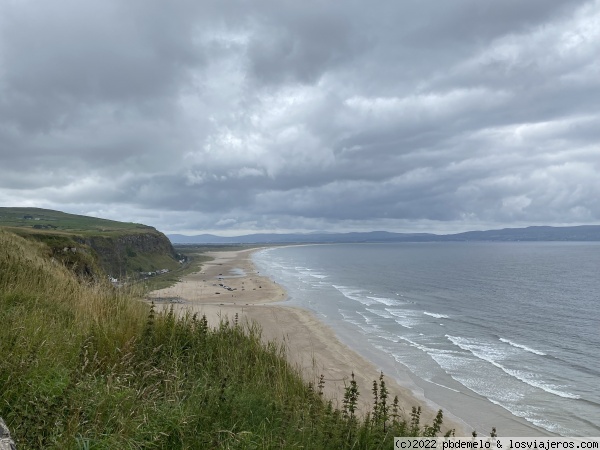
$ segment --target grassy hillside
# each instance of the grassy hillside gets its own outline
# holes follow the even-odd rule
[[[0,226],[10,227],[25,228],[33,230],[52,230],[60,232],[83,234],[84,235],[103,233],[118,235],[123,232],[130,233],[136,231],[144,231],[153,230],[153,228],[145,225],[133,223],[129,223],[66,213],[52,210],[37,208],[8,208],[2,207],[0,210]]]
[[[155,272],[162,269],[175,270],[180,266],[176,253],[167,237],[150,226],[102,219],[37,208],[0,208],[0,227],[24,237],[42,242],[47,245],[52,256],[73,269],[80,275],[93,278],[108,275],[121,279],[128,276],[139,277],[142,272]]]
[[[19,448],[100,449],[309,448],[313,449],[350,448],[364,449],[391,448],[393,435],[437,433],[439,422],[431,427],[420,427],[418,410],[406,422],[400,417],[381,380],[374,385],[375,403],[373,413],[365,420],[356,417],[354,407],[358,393],[352,383],[347,388],[343,410],[337,410],[321,398],[319,387],[304,384],[298,374],[288,366],[281,348],[274,344],[263,345],[257,328],[224,322],[216,329],[209,329],[202,317],[175,318],[171,312],[157,312],[137,299],[135,293],[113,288],[107,283],[82,283],[68,269],[47,257],[47,247],[0,230],[0,416],[5,419]]]

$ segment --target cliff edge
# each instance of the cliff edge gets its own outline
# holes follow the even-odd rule
[[[92,217],[70,214],[58,211],[36,208],[0,208],[0,227],[26,238],[40,241],[47,245],[50,256],[64,264],[80,276],[93,278],[107,275],[115,281],[131,276],[160,271],[169,271],[179,267],[179,257],[166,236],[154,228],[146,225],[108,220]]]

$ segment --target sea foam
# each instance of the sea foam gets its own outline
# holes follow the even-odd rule
[[[534,349],[511,341],[507,339],[501,338],[499,340],[512,346],[540,356],[546,356],[546,353],[544,353],[540,351]]]
[[[507,368],[496,360],[501,359],[505,354],[498,348],[465,338],[445,335],[449,340],[460,348],[469,352],[479,359],[486,361],[514,378],[533,387],[544,390],[544,391],[564,398],[579,399],[579,395],[559,390],[557,386],[546,383],[536,378],[536,375],[528,372]]]
[[[434,313],[429,313],[431,312],[424,311],[423,314],[436,318],[440,319],[445,318],[451,318],[447,315]]]
[[[335,285],[331,285],[346,297],[350,299],[358,302],[367,306],[371,306],[377,304],[378,302],[363,295],[359,294],[365,291],[362,290],[345,286]]]

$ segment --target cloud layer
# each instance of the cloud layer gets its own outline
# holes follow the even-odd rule
[[[451,2],[396,1],[356,2],[206,1],[110,0],[91,2],[64,0],[45,2],[0,0],[0,205],[44,207],[150,224],[168,232],[214,232],[229,234],[252,231],[332,230],[454,231],[515,225],[600,223],[600,45],[600,1],[509,0],[501,2],[462,0]]]

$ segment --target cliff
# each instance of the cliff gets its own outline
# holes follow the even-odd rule
[[[169,240],[164,234],[154,229],[145,232],[131,233],[112,236],[95,235],[75,238],[76,241],[90,248],[93,252],[99,264],[107,274],[119,278],[126,274],[140,272],[146,272],[167,269],[171,270],[178,267],[177,255]]]
[[[37,208],[0,208],[0,227],[26,238],[40,241],[47,245],[48,254],[68,267],[80,276],[91,278],[108,275],[118,279],[143,272],[154,272],[160,270],[172,270],[179,267],[177,255],[168,238],[162,233],[152,227],[140,224],[114,221]]]

